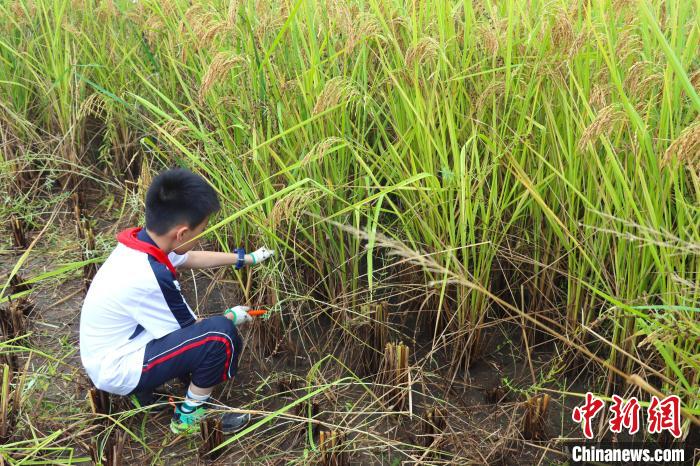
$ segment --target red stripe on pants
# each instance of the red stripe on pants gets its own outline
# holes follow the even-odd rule
[[[174,357],[188,350],[202,345],[210,341],[219,341],[224,343],[226,348],[226,360],[222,380],[226,380],[227,373],[231,356],[231,349],[229,340],[220,336],[209,336],[204,339],[187,345],[161,357],[151,362],[141,370],[145,372],[149,370],[153,367]]]

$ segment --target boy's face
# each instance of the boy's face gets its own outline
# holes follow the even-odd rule
[[[186,224],[180,225],[174,228],[175,240],[175,248],[172,250],[178,254],[182,254],[193,249],[197,245],[198,241],[189,241],[205,230],[208,222],[208,218],[205,218],[200,224],[193,228],[191,228]]]

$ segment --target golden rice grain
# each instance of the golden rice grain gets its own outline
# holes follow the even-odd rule
[[[637,4],[635,0],[614,0],[613,3],[613,11],[617,11],[625,8],[628,7],[633,4]]]
[[[174,17],[178,9],[178,3],[174,0],[159,0],[158,5],[160,11],[164,17]]]
[[[388,22],[388,25],[394,35],[398,35],[400,28],[411,29],[411,23],[409,19],[395,11],[391,18]]]
[[[231,52],[219,52],[214,58],[208,68],[203,77],[199,92],[200,102],[214,84],[221,81],[228,76],[228,73],[237,65],[243,65],[248,64],[248,59],[244,57]]]
[[[146,11],[142,2],[138,2],[129,8],[125,12],[125,18],[129,21],[133,22],[141,28],[143,32],[141,33],[148,35],[148,30],[144,30],[144,26],[147,20],[154,14]]]
[[[649,61],[640,61],[635,63],[627,70],[624,86],[629,95],[641,99],[646,98],[651,88],[663,81],[663,75],[660,73],[649,73],[653,68],[653,63]]]
[[[644,98],[648,97],[651,92],[653,88],[659,86],[663,84],[663,73],[655,73],[647,76],[637,82],[635,86],[631,89],[631,93],[638,98]],[[661,98],[660,92],[656,97]]]
[[[609,136],[618,123],[626,123],[626,114],[615,105],[610,105],[600,110],[593,121],[584,130],[578,143],[579,150],[585,149],[589,144],[594,143],[602,136]]]
[[[10,10],[12,13],[14,18],[21,24],[26,20],[35,17],[36,13],[36,7],[35,3],[31,0],[21,1],[23,0],[16,0],[10,5]]]
[[[415,44],[407,50],[404,58],[407,68],[412,68],[416,65],[431,61],[437,57],[440,49],[440,45],[438,41],[432,37],[423,37]]]
[[[214,38],[221,32],[227,29],[227,23],[224,21],[217,21],[210,17],[211,19],[207,26],[198,29],[196,35],[199,41],[198,47],[201,49],[205,48],[212,44]]]
[[[70,22],[65,16],[61,24],[61,28],[65,31],[76,36],[80,35],[81,31],[72,24]]]
[[[591,90],[588,101],[589,105],[595,109],[600,109],[606,106],[609,99],[610,91],[609,85],[605,84],[594,84]]]
[[[97,16],[98,20],[102,21],[106,21],[117,16],[119,12],[112,0],[102,0],[99,4],[97,11]]]
[[[77,115],[79,121],[90,115],[98,115],[102,113],[106,107],[106,100],[102,93],[94,92],[84,99],[79,108]]]
[[[551,30],[551,36],[552,44],[555,49],[568,55],[575,36],[573,25],[569,17],[567,12],[562,10],[557,14]]]
[[[227,17],[228,26],[233,27],[236,25],[238,17],[239,9],[241,5],[241,0],[230,0],[228,8]]]
[[[673,141],[666,151],[661,165],[666,165],[674,158],[684,163],[689,167],[695,169],[700,169],[700,121],[696,121],[688,127],[682,131],[680,135]]]
[[[344,49],[349,53],[353,51],[360,43],[366,42],[370,39],[382,39],[382,28],[376,16],[370,13],[361,11],[358,5],[334,0],[329,0],[325,2],[317,2],[317,13],[320,17],[324,17],[328,18],[329,29],[334,32],[333,37],[343,37],[345,41]]]
[[[489,23],[482,23],[477,29],[478,42],[485,51],[492,55],[497,54],[500,48],[500,45],[505,38],[504,36],[503,21],[493,21]]]
[[[196,23],[204,14],[205,16],[205,11],[201,3],[195,3],[187,9],[184,14],[183,18],[183,22],[181,23],[181,27],[185,28],[185,22],[191,24]],[[184,29],[180,32],[186,32]]]
[[[293,78],[294,79],[288,79],[280,80],[278,83],[278,87],[281,93],[284,94],[294,89],[297,83],[297,79]]]
[[[576,56],[581,49],[588,43],[589,43],[592,36],[591,30],[586,29],[582,29],[576,36],[575,40],[571,44],[568,51],[568,58],[571,59]]]
[[[147,157],[143,157],[137,183],[137,189],[138,195],[142,203],[145,203],[146,196],[148,188],[151,184],[152,178],[150,166]]]
[[[651,68],[653,64],[647,60],[641,60],[643,61],[638,61],[633,64],[627,71],[627,79],[634,78],[638,78],[639,74],[643,74],[646,70]]]
[[[380,38],[381,27],[377,19],[374,15],[367,13],[359,13],[350,25],[348,29],[348,35],[346,43],[346,50],[349,52],[353,50],[361,42],[369,39]]]
[[[256,0],[254,5],[255,11],[255,16],[257,19],[257,23],[254,29],[254,33],[258,41],[262,42],[267,35],[271,34],[275,34],[278,29],[286,22],[289,14],[289,8],[287,2],[282,2],[273,6],[273,4],[267,0]]]
[[[283,222],[298,216],[307,206],[317,201],[320,195],[322,194],[320,190],[312,188],[301,188],[290,193],[278,200],[273,207],[268,218],[271,227],[276,228]]]
[[[186,11],[180,25],[180,35],[189,36],[194,38],[193,48],[195,51],[207,48],[218,34],[228,29],[228,25],[226,20],[219,20],[213,11],[205,11],[201,4],[195,4]],[[185,51],[186,47],[182,47],[181,59],[185,60]]]
[[[316,12],[319,17],[327,16],[329,20],[341,29],[346,32],[351,29],[354,20],[360,12],[358,4],[335,0],[327,0],[324,6],[324,2],[316,2],[317,9]]]
[[[301,165],[304,166],[314,161],[322,160],[325,155],[331,150],[347,144],[347,143],[344,139],[337,137],[329,137],[319,142],[302,158]]]
[[[643,44],[641,38],[636,30],[636,25],[625,27],[620,35],[620,37],[615,48],[616,53],[620,62],[624,62],[629,56],[640,53],[643,48]]]
[[[336,77],[327,81],[323,89],[317,99],[313,110],[313,114],[317,114],[337,105],[342,101],[349,103],[360,95],[360,94],[351,81],[343,77]]]
[[[501,80],[494,80],[480,93],[474,106],[476,114],[479,114],[485,108],[488,101],[495,97],[499,97],[505,93],[505,83]]]
[[[175,137],[182,133],[189,131],[190,128],[184,123],[180,120],[172,119],[163,124],[160,129],[164,132],[169,134],[170,136]]]
[[[152,43],[156,40],[157,36],[162,30],[165,25],[161,16],[154,14],[148,17],[145,21],[143,28],[144,33],[149,43]]]
[[[690,74],[689,79],[696,92],[700,93],[700,69],[697,70]]]

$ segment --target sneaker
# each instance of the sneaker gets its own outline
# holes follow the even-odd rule
[[[200,407],[191,412],[183,412],[178,404],[175,408],[173,417],[170,424],[171,432],[178,434],[193,434],[199,432],[200,428],[200,422],[207,414],[206,408]],[[244,428],[250,420],[250,415],[246,413],[242,414],[232,413],[225,413],[220,415],[221,421],[221,428],[224,434],[229,434],[237,432]]]
[[[221,427],[224,434],[231,434],[239,431],[243,429],[249,422],[251,418],[250,414],[246,413],[224,413],[221,417]]]
[[[129,395],[129,399],[133,406],[138,409],[143,408],[150,410],[162,411],[168,408],[168,396],[160,394],[157,395],[149,391],[142,391],[144,392],[139,392]]]

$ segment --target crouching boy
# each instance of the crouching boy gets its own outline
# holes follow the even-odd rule
[[[216,385],[235,377],[242,343],[236,327],[252,319],[244,305],[229,309],[221,316],[199,319],[183,298],[177,278],[179,269],[234,265],[238,268],[259,263],[270,257],[274,252],[263,247],[248,255],[242,248],[232,253],[193,251],[194,238],[206,228],[209,217],[220,209],[216,193],[204,179],[183,168],[161,172],[153,181],[146,195],[145,228],[130,228],[118,234],[118,244],[96,274],[86,295],[81,313],[80,328],[80,349],[81,359],[88,375],[97,388],[117,395],[129,395],[138,407],[155,403],[153,392],[155,388],[172,379],[185,378],[191,380],[183,401],[176,406],[170,428],[174,433],[192,433],[198,431],[200,419],[206,414],[206,403]],[[249,415],[229,413],[222,415],[222,428],[227,434],[239,430],[249,422]]]

